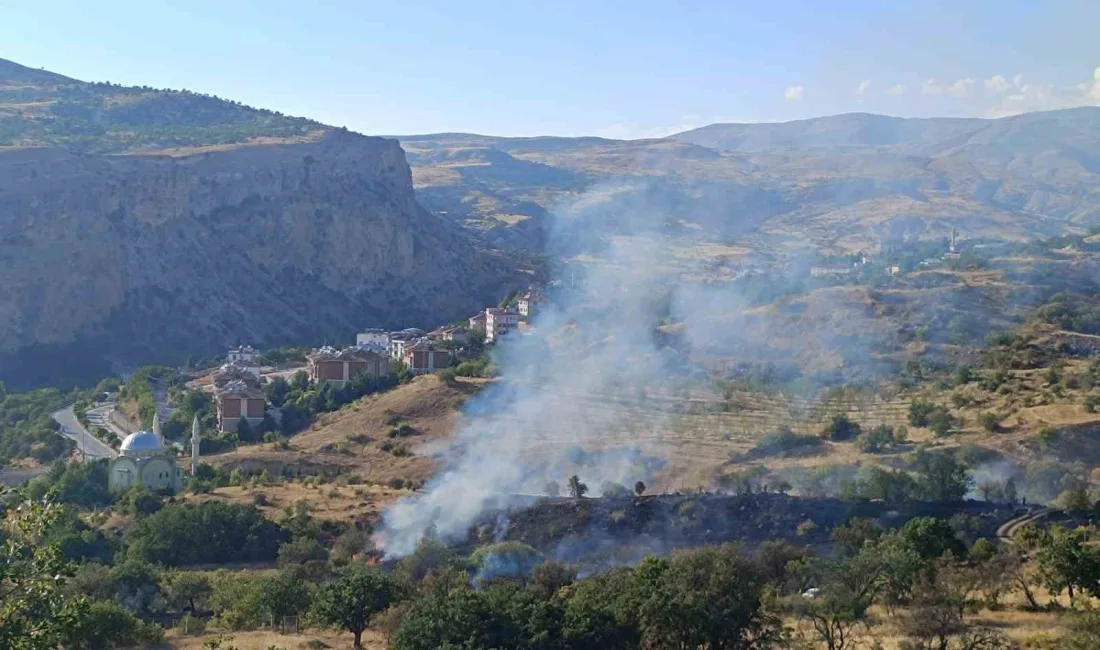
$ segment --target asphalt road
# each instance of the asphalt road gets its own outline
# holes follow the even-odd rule
[[[52,417],[61,427],[59,433],[72,440],[76,443],[79,450],[83,451],[86,457],[95,459],[104,458],[109,459],[117,456],[115,450],[97,438],[85,429],[77,419],[71,405],[53,413]]]

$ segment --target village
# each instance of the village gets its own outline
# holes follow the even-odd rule
[[[531,319],[548,300],[541,292],[533,290],[509,297],[499,306],[485,308],[461,323],[451,323],[429,331],[413,327],[390,331],[374,327],[356,333],[354,343],[344,346],[324,345],[305,355],[305,363],[265,365],[261,351],[247,344],[227,350],[222,364],[191,379],[187,385],[210,395],[213,403],[217,433],[233,435],[282,424],[283,408],[271,404],[264,390],[265,385],[304,373],[311,385],[343,389],[354,381],[381,380],[401,370],[410,377],[439,372],[484,355],[487,346],[497,345],[508,338],[532,333]],[[111,492],[123,492],[139,484],[151,489],[183,490],[185,476],[176,459],[186,451],[182,439],[171,442],[165,439],[161,426],[175,409],[165,390],[155,390],[157,407],[148,430],[118,409],[118,395],[105,395],[102,401],[68,421],[61,411],[54,415],[61,425],[60,433],[77,441],[80,452],[87,457],[110,459],[108,474]],[[191,476],[198,471],[201,440],[199,418],[195,415],[190,434]],[[99,431],[94,438],[87,429]],[[87,445],[96,441],[107,444]]]

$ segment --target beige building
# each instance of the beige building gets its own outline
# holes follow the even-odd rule
[[[495,342],[518,328],[519,320],[519,316],[518,312],[508,309],[500,308],[489,308],[485,310],[485,324],[486,340],[490,342]]]
[[[236,432],[242,416],[251,427],[258,426],[264,419],[266,404],[264,392],[257,386],[244,380],[233,380],[215,391],[215,403],[219,430],[225,432]]]
[[[342,388],[353,377],[361,372],[372,376],[384,376],[389,374],[389,359],[384,355],[371,350],[355,348],[348,348],[341,350],[325,346],[308,356],[310,379],[316,382],[325,381]]]
[[[182,489],[182,471],[177,465],[175,456],[167,450],[159,434],[146,431],[141,431],[128,435],[122,443],[118,456],[110,461],[108,468],[108,487],[110,492],[118,494],[140,484],[151,490],[166,490],[172,492],[177,492]]]
[[[478,331],[484,333],[486,332],[486,314],[483,312],[477,314],[469,319],[469,329],[472,331]]]
[[[451,350],[438,348],[432,340],[426,338],[422,338],[407,346],[402,360],[412,374],[421,374],[443,369],[451,366],[454,356]]]

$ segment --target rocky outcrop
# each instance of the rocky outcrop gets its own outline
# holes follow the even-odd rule
[[[89,378],[114,367],[208,356],[240,341],[263,345],[349,341],[357,327],[429,326],[462,316],[520,284],[510,259],[477,247],[464,235],[417,204],[403,151],[396,141],[327,129],[309,143],[209,147],[187,155],[81,155],[54,148],[0,148],[0,372],[0,378],[15,386]]]

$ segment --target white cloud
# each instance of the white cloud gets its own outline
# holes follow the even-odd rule
[[[898,96],[904,95],[906,91],[906,87],[901,84],[896,84],[886,91],[890,94]]]
[[[855,91],[858,101],[862,102],[871,84],[871,80],[862,80],[857,86]]]
[[[1010,89],[1011,86],[1006,78],[998,74],[991,77],[985,80],[984,83],[985,88],[991,92],[996,93],[1003,93]]]
[[[1019,88],[1024,85],[1023,80],[1024,78],[1022,73],[1017,73],[1013,78],[1013,85]]]
[[[975,83],[973,79],[969,78],[964,78],[956,81],[947,88],[947,92],[957,97],[963,97],[967,96]]]
[[[788,88],[785,92],[784,96],[787,101],[802,101],[804,97],[804,87],[801,85],[797,85]]]
[[[939,84],[935,78],[930,78],[921,83],[921,90],[924,95],[938,95],[943,94],[944,88]]]

